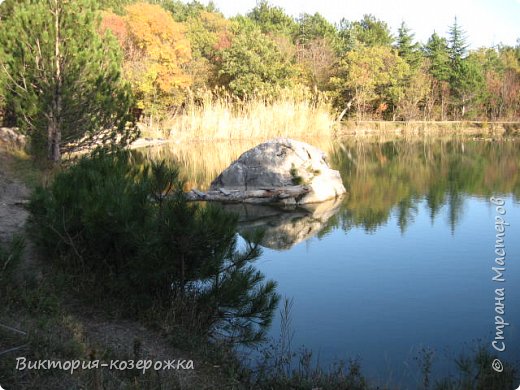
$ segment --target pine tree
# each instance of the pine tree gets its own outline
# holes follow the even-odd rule
[[[450,59],[448,49],[448,44],[445,38],[441,37],[435,32],[434,32],[424,48],[424,54],[429,62],[429,72],[433,78],[432,83],[432,96],[430,100],[430,112],[433,111],[433,107],[438,99],[440,102],[440,119],[445,120],[446,107],[449,95],[449,82],[451,75]]]
[[[425,47],[424,46],[425,57],[429,59],[430,63],[430,74],[436,79],[440,81],[448,81],[450,77],[450,60],[447,43],[446,39],[441,37],[435,32],[434,32],[428,41]]]
[[[460,67],[459,79],[456,85],[456,89],[457,97],[460,101],[460,113],[463,118],[470,110],[470,108],[480,101],[483,97],[485,86],[484,70],[482,64],[480,63],[475,55],[471,54],[462,61]]]
[[[98,5],[96,1],[90,0],[67,1],[63,0],[22,1],[0,27],[0,44],[4,52],[2,56],[3,71],[7,79],[7,98],[13,107],[20,126],[30,137],[34,152],[44,154],[54,162],[58,162],[67,144],[92,142],[92,136],[96,135],[98,144],[117,140],[122,142],[129,141],[130,133],[124,129],[131,101],[129,90],[120,78],[121,57],[115,40],[109,36],[100,36],[97,29],[100,21],[97,13]]]
[[[126,313],[150,309],[175,312],[176,327],[181,323],[208,336],[231,338],[233,341],[254,342],[262,337],[273,316],[279,298],[275,282],[266,280],[252,264],[261,254],[259,244],[262,235],[256,235],[239,247],[236,233],[238,217],[215,205],[201,205],[187,201],[178,169],[170,167],[163,162],[153,163],[142,161],[140,156],[126,150],[115,153],[97,151],[90,156],[84,156],[68,169],[58,173],[49,187],[38,187],[34,192],[29,206],[30,214],[28,229],[42,256],[75,277],[75,289],[92,298],[93,294],[101,299],[108,296],[123,303]],[[2,276],[2,253],[0,253],[0,279]]]
[[[468,84],[466,79],[471,74],[475,74],[473,66],[468,67],[464,60],[465,60],[466,51],[468,46],[466,42],[465,34],[458,23],[456,16],[453,25],[449,28],[448,51],[451,65],[450,86],[452,94],[453,108],[453,114],[456,116],[464,116],[466,109]]]
[[[396,48],[398,52],[398,55],[402,58],[409,64],[412,69],[416,69],[419,65],[421,60],[421,55],[419,51],[419,46],[417,42],[414,42],[414,35],[408,27],[407,27],[403,21],[398,30],[398,36],[396,40]]]
[[[455,66],[465,57],[466,51],[468,47],[464,31],[461,28],[457,21],[457,18],[455,17],[453,25],[449,29],[448,50],[452,64]]]

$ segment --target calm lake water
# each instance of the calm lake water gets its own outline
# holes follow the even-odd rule
[[[505,320],[511,324],[504,331],[506,349],[499,358],[518,363],[520,356],[520,140],[474,140],[459,139],[412,140],[347,140],[340,142],[306,140],[327,151],[332,167],[340,170],[348,195],[340,201],[286,213],[272,208],[230,206],[241,213],[239,233],[258,227],[266,229],[263,254],[255,265],[268,278],[278,282],[278,294],[293,300],[291,315],[294,351],[303,346],[311,350],[324,368],[339,360],[359,359],[364,374],[376,383],[397,385],[401,388],[418,388],[422,377],[416,360],[424,349],[433,351],[433,378],[457,373],[454,360],[463,352],[470,353],[479,345],[490,347],[495,335],[495,288],[505,288]],[[205,189],[213,178],[233,160],[256,142],[244,143],[170,145],[144,151],[152,158],[164,158],[180,165],[190,187]],[[495,228],[496,206],[489,201],[491,196],[504,198],[506,228],[504,242],[506,253],[504,282],[493,281],[495,261]],[[280,313],[275,316],[269,335],[276,339],[280,334]]]

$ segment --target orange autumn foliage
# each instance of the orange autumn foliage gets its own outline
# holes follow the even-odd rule
[[[146,3],[135,3],[125,7],[126,15],[121,16],[108,12],[104,13],[101,28],[112,32],[120,42],[125,57],[124,66],[125,77],[131,82],[138,99],[138,107],[143,109],[149,114],[154,114],[180,103],[183,97],[183,90],[192,84],[191,78],[184,69],[191,59],[191,50],[189,41],[186,36],[186,30],[183,24],[175,22],[170,14],[159,6]]]
[[[103,16],[100,27],[102,34],[107,30],[111,31],[117,39],[121,46],[123,47],[128,38],[128,31],[125,20],[122,17],[111,12],[103,12]]]

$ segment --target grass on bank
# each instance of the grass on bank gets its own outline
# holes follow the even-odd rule
[[[401,134],[413,136],[420,136],[424,135],[433,136],[447,136],[451,135],[474,136],[494,135],[513,136],[520,134],[520,122],[498,122],[476,121],[393,121],[371,120],[355,121],[357,120],[348,120],[341,123],[341,127],[336,134],[343,135],[370,135],[374,134],[383,135]]]
[[[490,134],[517,135],[520,131],[520,122],[456,121],[393,121],[371,120],[360,121],[348,118],[348,112],[339,113],[334,110],[328,98],[322,93],[314,93],[307,89],[298,90],[290,89],[281,90],[277,96],[270,98],[254,95],[239,99],[218,88],[214,90],[207,90],[189,98],[183,107],[178,107],[174,113],[167,114],[160,119],[150,117],[144,118],[140,125],[142,138],[157,138],[168,139],[178,142],[182,141],[215,140],[264,140],[277,137],[310,138],[324,137],[331,138],[347,135],[379,134],[442,135],[458,134],[471,135]]]
[[[175,111],[161,116],[142,117],[138,125],[141,138],[161,139],[183,144],[193,141],[239,141],[255,145],[262,141],[278,137],[288,137],[306,140],[313,139],[312,143],[352,136],[389,136],[402,135],[411,137],[434,136],[451,136],[456,135],[482,137],[498,135],[508,137],[520,135],[520,122],[458,121],[407,121],[361,120],[349,119],[346,115],[335,112],[327,97],[321,93],[313,93],[306,89],[299,91],[289,89],[283,90],[275,97],[269,99],[259,96],[250,96],[240,100],[220,89],[208,90],[191,97],[183,106],[177,107]],[[18,161],[28,160],[28,156],[18,150],[13,150]]]
[[[296,91],[284,90],[276,98],[270,99],[254,96],[239,100],[234,97],[222,92],[206,91],[199,97],[192,97],[179,113],[170,115],[161,121],[145,120],[141,128],[143,137],[158,138],[169,138],[177,141],[182,140],[252,139],[264,139],[278,137],[297,137],[330,136],[334,133],[337,123],[331,107],[324,96],[306,91]]]
[[[85,370],[80,369],[71,373],[60,369],[44,370],[16,370],[16,357],[25,357],[28,361],[45,360],[61,361],[72,360],[89,361],[98,359],[103,362],[148,359],[156,361],[166,359],[186,358],[185,354],[172,354],[165,356],[155,350],[145,350],[141,348],[141,331],[124,338],[126,331],[124,321],[113,311],[104,315],[110,316],[110,333],[100,338],[94,338],[85,319],[69,309],[73,304],[78,311],[92,309],[76,299],[76,294],[71,291],[67,276],[55,269],[49,270],[42,281],[30,277],[20,282],[11,281],[1,286],[0,329],[0,383],[7,389],[90,389],[94,390],[111,389],[202,389],[215,387],[215,383],[225,383],[233,381],[218,373],[208,376],[208,369],[202,367],[205,360],[216,359],[224,354],[218,354],[200,341],[194,342],[189,353],[193,358],[196,370],[192,372],[184,372],[172,370],[157,371],[151,370],[144,372],[136,369],[123,371],[104,368]],[[110,309],[94,306],[95,310],[101,311]]]
[[[33,188],[42,183],[40,182],[46,179],[49,174],[42,169],[36,169],[34,162],[30,155],[22,149],[3,146],[0,142],[0,165],[2,170],[9,175],[21,180],[24,184],[30,188]]]

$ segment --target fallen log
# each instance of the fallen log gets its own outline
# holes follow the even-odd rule
[[[251,190],[237,190],[225,189],[211,190],[204,193],[195,189],[186,193],[187,199],[191,201],[208,201],[231,202],[258,203],[269,203],[292,204],[297,203],[300,198],[311,191],[310,186],[300,185],[295,186],[289,186],[273,188],[263,188]]]

